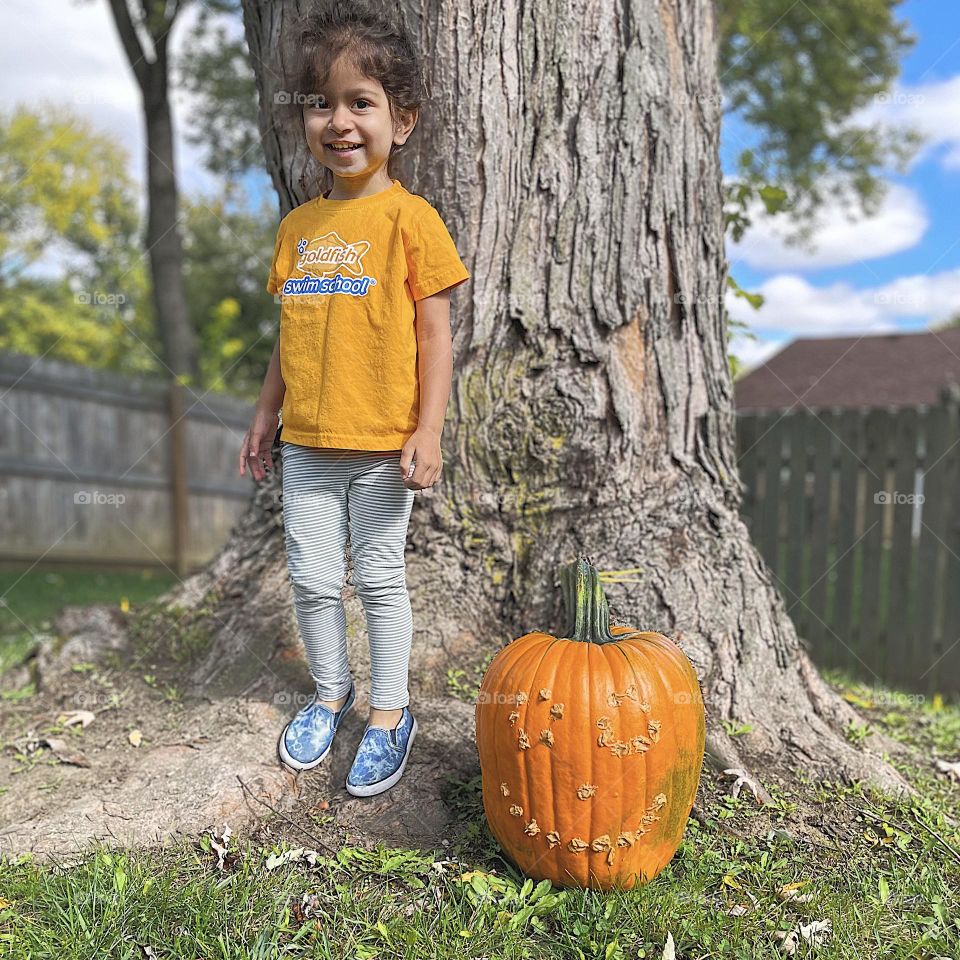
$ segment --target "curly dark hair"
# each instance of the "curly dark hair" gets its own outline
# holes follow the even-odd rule
[[[399,15],[390,16],[388,4],[374,0],[316,0],[297,23],[293,83],[301,98],[319,91],[327,81],[333,64],[342,56],[360,73],[378,81],[386,94],[392,119],[396,124],[404,115],[418,115],[428,95],[422,64],[410,34],[400,21]],[[391,161],[408,144],[392,144],[388,164],[388,176]]]

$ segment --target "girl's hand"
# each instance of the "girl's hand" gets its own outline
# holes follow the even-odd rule
[[[440,478],[443,464],[439,435],[431,431],[421,428],[412,434],[402,448],[400,462],[401,477],[405,486],[416,491],[432,487]],[[415,471],[411,470],[415,465]]]
[[[279,415],[256,408],[250,426],[244,437],[239,458],[239,474],[244,477],[248,461],[253,478],[258,482],[266,476],[266,472],[274,468],[272,449],[279,423]]]

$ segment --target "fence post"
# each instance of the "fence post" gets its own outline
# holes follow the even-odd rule
[[[941,594],[944,599],[942,629],[943,659],[936,667],[940,681],[938,690],[954,692],[960,689],[960,504],[960,389],[960,384],[951,383],[940,390],[940,404],[945,411],[946,431],[946,444],[938,467],[944,471],[944,488],[943,526],[940,534],[943,540],[944,554],[943,582]]]
[[[186,433],[187,426],[184,411],[184,391],[181,383],[175,379],[170,382],[168,410],[171,443],[170,474],[173,520],[173,539],[174,569],[179,578],[187,575],[187,558],[189,533],[187,468]]]

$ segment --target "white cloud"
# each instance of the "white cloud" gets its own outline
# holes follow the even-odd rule
[[[867,125],[879,122],[894,129],[914,128],[924,135],[926,143],[913,159],[916,164],[938,154],[944,169],[955,171],[960,170],[960,74],[940,82],[910,86],[897,86],[887,94],[880,95],[867,107],[851,119],[858,125]]]
[[[113,136],[129,154],[129,175],[143,185],[146,171],[144,127],[139,89],[125,55],[106,1],[77,3],[66,0],[51,0],[40,5],[34,0],[7,0],[3,9],[4,27],[0,41],[0,107],[8,113],[18,106],[38,107],[42,100],[57,103],[88,119],[92,130]],[[178,94],[172,106],[175,131],[175,163],[182,191],[189,193],[212,190],[216,181],[200,166],[200,150],[185,143],[183,136],[187,102]],[[172,43],[174,57],[195,13],[188,6],[174,27]],[[145,203],[145,191],[141,191],[141,203]]]
[[[817,224],[812,240],[815,250],[786,245],[782,237],[789,231],[783,215],[767,216],[761,203],[751,206],[749,214],[753,223],[739,244],[729,243],[728,255],[732,263],[742,261],[754,269],[799,271],[819,269],[864,261],[910,249],[920,240],[929,222],[921,203],[915,192],[899,184],[892,184],[876,216],[866,217],[860,211],[851,219],[836,205],[828,205],[817,214]]]
[[[754,310],[742,299],[728,293],[725,304],[731,316],[746,323],[753,330],[781,330],[797,336],[816,336],[853,334],[865,332],[889,332],[905,328],[900,321],[908,320],[910,328],[924,327],[946,319],[960,308],[960,268],[935,274],[906,276],[872,288],[856,289],[843,281],[818,288],[796,274],[778,274],[751,291],[762,293],[765,299],[759,310]]]

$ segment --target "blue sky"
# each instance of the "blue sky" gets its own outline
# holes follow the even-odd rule
[[[888,102],[872,106],[867,115],[896,129],[908,125],[923,132],[927,140],[902,177],[892,170],[880,172],[891,190],[877,215],[848,224],[836,210],[825,211],[823,223],[814,235],[815,253],[788,248],[779,242],[776,218],[761,218],[740,246],[728,243],[729,270],[742,287],[763,293],[767,299],[761,311],[754,311],[742,301],[728,301],[732,314],[748,323],[761,340],[759,344],[736,338],[732,349],[751,364],[762,360],[796,337],[845,336],[897,331],[918,331],[945,320],[960,310],[960,239],[957,196],[960,191],[960,5],[911,1],[897,8],[917,41],[902,63],[902,73]],[[730,173],[745,134],[735,123],[726,125],[720,148],[724,171]]]
[[[815,250],[807,251],[784,245],[779,220],[759,215],[741,244],[727,243],[731,274],[744,288],[764,294],[765,305],[756,312],[740,299],[728,299],[730,314],[748,323],[760,340],[734,339],[732,349],[751,367],[796,337],[868,335],[894,331],[917,331],[943,321],[960,309],[960,237],[955,196],[960,195],[960,5],[909,0],[897,9],[917,38],[889,102],[872,104],[864,116],[898,129],[917,127],[928,140],[902,177],[892,170],[880,172],[891,190],[877,215],[848,222],[834,206],[825,209],[814,237]],[[113,134],[127,149],[130,175],[142,181],[144,164],[139,94],[123,55],[105,0],[45,0],[41,19],[36,0],[5,0],[0,48],[0,104],[5,109],[47,98],[71,105],[97,130]],[[179,138],[176,148],[182,190],[193,197],[217,194],[217,183],[201,168],[198,151]],[[720,150],[725,173],[734,172],[732,160],[748,133],[727,119]],[[250,178],[253,195],[276,201],[266,175]],[[174,120],[181,131],[190,103],[179,92],[174,99]],[[193,13],[190,6],[174,33],[173,48],[178,49]]]

